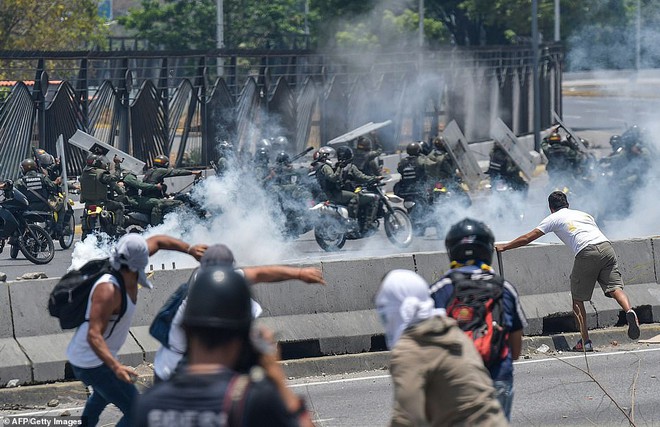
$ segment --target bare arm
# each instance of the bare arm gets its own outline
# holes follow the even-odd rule
[[[121,380],[130,383],[135,373],[132,368],[122,365],[111,353],[103,337],[111,316],[115,311],[118,312],[121,308],[121,301],[122,297],[119,289],[110,282],[98,284],[92,296],[87,341],[94,352],[115,374]]]
[[[510,333],[508,340],[508,342],[512,357],[513,360],[517,360],[520,356],[522,347],[522,337],[523,333],[522,329],[517,331]]]
[[[171,250],[189,254],[198,260],[200,260],[208,246],[203,244],[197,245],[191,245],[181,240],[165,235],[157,235],[148,238],[147,241],[150,255],[153,255],[160,250]]]
[[[267,283],[278,282],[286,280],[300,280],[307,283],[313,283],[326,284],[321,271],[317,268],[312,267],[302,268],[277,265],[273,266],[247,267],[243,269],[246,279],[252,283]]]
[[[531,231],[525,234],[520,236],[513,240],[507,243],[495,245],[497,252],[503,252],[507,250],[514,249],[526,245],[543,236],[545,234],[536,228]]]

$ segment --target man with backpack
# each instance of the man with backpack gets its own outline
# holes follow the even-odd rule
[[[451,268],[441,280],[431,286],[430,292],[436,307],[446,309],[447,315],[457,320],[460,328],[472,339],[490,374],[499,400],[506,416],[510,420],[513,397],[513,361],[519,358],[522,345],[522,332],[527,323],[515,287],[496,274],[490,266],[494,249],[494,235],[484,223],[466,218],[451,227],[446,236],[445,244],[451,263]]]
[[[157,384],[139,397],[134,411],[135,417],[132,425],[137,427],[158,426],[309,426],[313,425],[302,400],[287,387],[285,374],[280,364],[277,345],[265,331],[254,329],[248,284],[244,277],[229,266],[201,266],[191,278],[188,300],[183,317],[183,325],[187,333],[189,363],[173,380]],[[256,364],[249,375],[243,373],[240,366],[247,358],[255,358]]]
[[[87,290],[86,299],[77,309],[85,313],[67,349],[67,357],[71,365],[75,376],[87,386],[93,386],[93,391],[86,403],[82,416],[90,427],[96,425],[103,410],[110,402],[116,405],[124,415],[117,425],[122,426],[130,425],[132,403],[139,392],[133,384],[137,376],[133,368],[123,365],[117,358],[117,354],[127,338],[137,301],[138,285],[152,289],[152,285],[145,275],[145,268],[148,264],[149,257],[161,249],[179,251],[200,259],[206,249],[206,245],[190,245],[180,240],[164,235],[153,236],[146,239],[136,234],[128,234],[119,239],[109,258],[109,267],[102,269],[100,275]],[[64,303],[58,316],[63,327],[68,327],[62,322],[65,316],[70,315],[71,307],[67,308]],[[54,316],[53,300],[57,295],[52,294],[49,309]],[[85,286],[85,282],[89,277],[79,275],[80,285]],[[75,300],[76,292],[81,287],[75,287],[71,290]],[[72,276],[68,273],[62,280]]]
[[[172,377],[187,351],[187,343],[186,334],[182,326],[184,313],[187,303],[189,284],[184,282],[160,309],[149,331],[161,344],[156,354],[154,362],[154,381],[158,382],[168,380]],[[246,267],[235,270],[244,277],[249,284],[256,283],[271,283],[289,280],[298,280],[308,283],[314,283],[325,284],[321,271],[312,267],[302,268],[274,265],[270,266]],[[200,260],[201,267],[222,266],[234,268],[235,260],[232,252],[225,244],[217,244],[209,247]],[[252,299],[252,318],[258,317],[262,310],[256,302]],[[189,280],[194,281],[194,273]]]
[[[623,288],[624,284],[618,266],[618,260],[611,243],[601,231],[592,216],[582,211],[570,209],[566,195],[560,191],[553,191],[547,199],[551,213],[533,230],[507,243],[498,244],[496,249],[500,252],[524,246],[552,231],[566,245],[572,248],[575,257],[570,278],[570,283],[574,314],[582,337],[573,348],[574,351],[593,351],[593,346],[588,334],[584,302],[590,301],[595,287],[595,282],[599,283],[605,296],[616,300],[625,313],[629,338],[635,340],[640,336],[639,321]]]

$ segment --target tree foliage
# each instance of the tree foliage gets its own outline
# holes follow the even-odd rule
[[[107,31],[102,19],[98,15],[98,2],[94,0],[53,0],[49,1],[33,0],[0,0],[0,50],[82,50],[104,45],[107,41]]]

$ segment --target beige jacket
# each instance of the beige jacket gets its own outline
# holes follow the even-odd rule
[[[391,364],[390,369],[394,386],[395,403],[391,426],[504,426],[509,425],[496,398],[491,378],[472,342],[457,325],[454,319],[443,317],[433,317],[411,327],[404,332],[392,351]]]

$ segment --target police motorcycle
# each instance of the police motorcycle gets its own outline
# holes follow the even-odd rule
[[[52,210],[48,211],[29,211],[30,215],[29,223],[34,223],[43,227],[50,235],[53,240],[58,240],[59,244],[62,249],[67,249],[71,247],[74,241],[76,224],[73,208],[74,203],[72,199],[66,197],[61,191],[56,197],[49,201]],[[66,204],[62,230],[57,229],[59,207],[55,205],[60,204],[61,202]],[[10,254],[13,259],[19,252],[13,246]]]
[[[192,193],[194,188],[202,179],[201,175],[195,175],[193,182],[178,192],[166,196],[166,197],[183,202],[183,207],[188,209],[195,214],[198,218],[203,219],[207,217],[208,213],[196,198],[192,197]],[[127,205],[124,212],[124,226],[127,233],[141,233],[151,226],[155,226],[160,224],[151,224],[151,214],[133,208]],[[164,191],[167,191],[167,187],[163,184]]]
[[[318,215],[314,228],[315,239],[321,248],[328,252],[340,250],[347,240],[356,240],[371,236],[376,233],[382,220],[387,238],[394,245],[401,248],[409,246],[412,242],[413,236],[413,228],[410,218],[404,209],[393,206],[390,196],[386,195],[382,189],[387,183],[376,181],[356,188],[355,193],[366,193],[377,198],[377,213],[373,224],[364,224],[366,213],[360,211],[358,220],[349,217],[348,209],[344,206],[327,201],[319,203],[312,208]]]
[[[29,204],[26,196],[14,187],[12,181],[6,181],[0,184],[0,253],[4,248],[5,244],[10,244],[16,255],[11,258],[15,258],[20,250],[29,261],[35,264],[47,264],[53,259],[55,250],[53,241],[50,235],[44,228],[31,222],[37,221],[38,217],[29,211]]]
[[[286,152],[279,152],[274,163],[284,170],[272,169],[270,178],[266,182],[273,194],[284,220],[282,232],[288,238],[295,239],[313,229],[313,212],[309,210],[314,204],[314,199],[310,191],[305,184],[307,174],[293,169],[292,163],[301,158],[311,151],[314,147],[309,147],[291,158]]]

